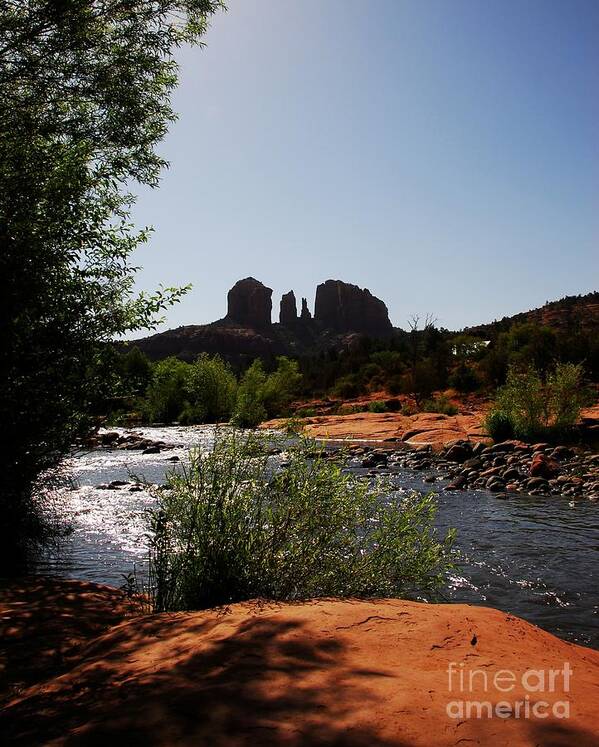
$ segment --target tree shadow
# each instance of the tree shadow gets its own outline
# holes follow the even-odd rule
[[[34,689],[23,699],[12,704],[5,712],[5,735],[12,745],[42,744],[60,738],[62,743],[94,745],[119,744],[236,745],[252,742],[258,745],[347,745],[351,747],[402,745],[401,741],[389,741],[377,735],[376,723],[367,728],[351,719],[357,703],[365,704],[376,699],[368,688],[368,679],[389,676],[389,672],[349,667],[345,647],[336,640],[306,631],[304,621],[256,615],[232,622],[228,614],[200,616],[176,615],[153,616],[122,625],[82,650],[83,662],[62,679]]]
[[[131,610],[118,592],[90,584],[33,579],[20,590],[0,594],[0,610],[8,610],[7,672],[19,671],[37,683],[7,704],[0,719],[0,744],[33,745],[55,742],[68,745],[222,745],[360,747],[379,747],[471,743],[485,745],[528,744],[549,747],[596,747],[599,737],[575,721],[472,719],[457,722],[446,717],[444,698],[430,695],[446,686],[444,665],[426,637],[410,646],[411,632],[399,636],[398,620],[409,614],[404,611],[338,618],[316,604],[291,605],[241,606],[228,610],[143,616],[126,619]],[[414,623],[406,619],[403,630],[410,632]],[[414,662],[414,678],[410,680],[409,662]]]
[[[27,686],[72,667],[82,645],[135,612],[135,606],[118,590],[85,582],[47,577],[27,577],[16,580],[0,580],[0,704]]]

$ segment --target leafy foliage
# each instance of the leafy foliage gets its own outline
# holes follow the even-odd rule
[[[286,452],[287,467],[276,469],[267,455],[272,443],[252,432],[227,431],[217,434],[214,450],[208,453],[192,452],[190,466],[184,474],[172,474],[153,515],[150,557],[151,584],[156,610],[200,609],[255,598],[289,600],[328,596],[345,597],[403,596],[420,592],[434,592],[439,586],[450,563],[451,533],[440,539],[432,525],[436,509],[433,497],[414,494],[400,498],[392,494],[392,487],[381,481],[371,484],[343,471],[315,449],[314,444],[303,440]]]
[[[244,427],[254,427],[267,418],[267,412],[264,403],[264,393],[267,377],[261,361],[257,358],[246,371],[240,380],[233,420],[238,425]]]
[[[506,384],[498,390],[495,406],[487,418],[487,427],[494,438],[509,432],[518,438],[532,439],[561,433],[575,424],[588,397],[583,380],[583,370],[581,364],[558,364],[544,381],[538,371],[530,365],[521,370],[514,364],[509,368]]]
[[[441,395],[433,399],[427,400],[422,404],[422,411],[427,412],[442,413],[451,416],[458,414],[458,409],[445,395]]]
[[[204,353],[189,367],[184,388],[188,403],[180,418],[181,422],[210,423],[226,422],[230,419],[235,405],[237,389],[237,381],[229,365],[218,356],[211,357]]]
[[[154,422],[171,422],[177,420],[186,406],[186,391],[189,365],[172,356],[155,364],[151,383],[148,387],[145,406],[148,418]]]
[[[178,77],[172,51],[183,42],[198,43],[209,18],[221,3],[208,0],[159,0],[149,3],[138,0],[76,0],[56,2],[7,0],[0,9],[0,254],[5,287],[0,320],[3,336],[0,359],[3,381],[0,416],[9,440],[2,452],[2,477],[0,546],[5,570],[18,565],[31,541],[40,536],[39,489],[36,485],[43,472],[54,467],[76,439],[89,431],[95,392],[103,384],[97,376],[105,343],[126,332],[151,327],[163,309],[180,298],[183,289],[162,289],[152,296],[133,294],[134,271],[130,254],[148,238],[148,231],[134,232],[128,215],[133,198],[126,188],[136,182],[156,186],[164,161],[154,150],[174,118],[169,99]]]

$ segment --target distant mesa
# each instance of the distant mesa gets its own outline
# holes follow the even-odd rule
[[[237,282],[230,290],[227,298],[228,302],[227,321],[235,322],[241,326],[256,329],[270,327],[271,323],[272,299],[272,290],[256,279],[249,277]]]
[[[200,353],[219,354],[233,365],[240,368],[259,357],[270,362],[280,355],[312,355],[331,350],[347,350],[358,344],[361,336],[379,338],[407,334],[400,329],[392,327],[385,303],[371,294],[369,290],[338,280],[329,279],[317,286],[314,311],[311,315],[306,298],[301,298],[301,310],[298,317],[296,296],[292,290],[284,294],[280,302],[279,323],[272,323],[272,290],[256,279],[249,277],[237,282],[228,293],[228,308],[226,317],[210,324],[183,326],[136,340],[134,344],[154,361],[173,355],[192,362]],[[487,339],[493,338],[516,323],[529,323],[548,326],[559,331],[575,334],[580,330],[597,330],[599,326],[599,291],[582,296],[569,296],[536,309],[484,325],[466,328],[465,332]]]
[[[310,313],[306,299],[302,298],[301,314],[298,318],[296,298],[293,289],[283,295],[280,302],[279,322],[282,326],[293,330],[316,322],[315,330],[327,330],[337,333],[360,333],[372,336],[386,336],[393,330],[385,303],[371,294],[369,290],[338,280],[332,279],[318,285],[316,291],[314,319]],[[262,330],[271,327],[272,290],[256,279],[249,277],[237,282],[228,292],[228,309],[225,321],[234,323],[243,328]]]
[[[314,318],[326,328],[341,332],[358,332],[373,336],[386,336],[393,330],[388,314],[388,310],[384,302],[372,295],[368,289],[362,289],[357,286],[337,280],[329,280],[317,286]]]
[[[356,336],[363,334],[374,337],[385,337],[393,332],[385,304],[366,289],[337,280],[329,280],[317,286],[314,317],[310,312],[306,298],[301,298],[301,311],[299,315],[294,290],[289,290],[280,300],[279,323],[272,323],[272,289],[253,277],[248,277],[238,281],[229,291],[227,298],[227,315],[222,319],[206,325],[189,325],[153,335],[134,343],[154,361],[172,355],[185,360],[193,360],[201,353],[218,354],[237,366],[245,365],[257,357],[270,360],[279,355],[303,355],[331,349],[345,349],[356,342]]]

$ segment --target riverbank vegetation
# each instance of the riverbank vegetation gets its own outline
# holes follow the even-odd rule
[[[451,333],[428,324],[424,328],[405,333],[398,331],[388,340],[359,339],[343,352],[333,349],[315,355],[253,362],[249,368],[235,372],[222,358],[202,355],[192,364],[171,358],[152,364],[135,346],[126,352],[113,352],[112,371],[116,371],[122,399],[111,404],[103,403],[97,413],[112,412],[112,422],[159,422],[199,423],[232,420],[240,425],[253,426],[266,419],[291,415],[307,417],[319,414],[313,402],[320,399],[332,403],[326,413],[342,415],[365,411],[376,413],[400,412],[405,416],[427,411],[449,415],[458,414],[460,399],[472,397],[479,402],[494,402],[487,423],[490,434],[496,438],[563,438],[568,436],[583,406],[592,401],[590,384],[599,379],[599,331],[583,328],[567,333],[531,324],[516,324],[485,341],[472,335]]]
[[[251,599],[293,600],[320,597],[401,597],[436,592],[452,562],[452,531],[441,537],[433,527],[436,507],[433,497],[416,494],[398,496],[394,487],[382,479],[370,483],[344,471],[312,442],[300,440],[293,444],[281,444],[286,450],[273,465],[273,440],[255,432],[226,429],[217,434],[213,452],[193,451],[190,464],[180,473],[171,474],[165,487],[157,492],[158,504],[151,517],[150,588],[156,611],[200,609]]]
[[[390,338],[383,340],[363,339],[344,351],[330,350],[300,359],[300,371],[303,376],[303,392],[308,397],[328,396],[350,399],[385,390],[391,396],[408,396],[416,408],[423,409],[423,404],[433,398],[435,393],[451,389],[462,395],[479,393],[492,398],[497,388],[505,384],[510,368],[524,370],[532,365],[543,380],[555,369],[556,363],[570,363],[580,365],[583,378],[591,382],[599,382],[599,329],[576,326],[571,328],[555,329],[532,323],[516,323],[506,329],[498,324],[494,330],[485,330],[485,338],[474,334],[456,334],[428,322],[421,330],[416,326],[409,332],[398,330]]]
[[[554,440],[567,437],[569,431],[578,420],[582,407],[590,402],[590,396],[584,385],[584,372],[582,364],[558,363],[553,370],[549,370],[544,378],[532,363],[521,369],[514,364],[508,370],[506,383],[498,390],[493,408],[489,413],[486,420],[486,426],[489,433],[495,440],[502,440],[516,437],[527,441],[545,439]]]
[[[115,396],[110,401],[100,400],[97,404],[100,414],[110,408],[108,419],[113,423],[129,422],[164,423],[179,422],[186,425],[208,423],[231,422],[244,427],[254,427],[267,418],[289,415],[291,402],[299,395],[301,384],[298,362],[282,356],[277,358],[271,371],[267,372],[261,360],[257,359],[243,373],[236,375],[230,365],[217,355],[202,354],[191,365],[172,356],[153,364],[135,348],[124,355],[110,358]]]
[[[108,342],[126,333],[151,328],[163,309],[179,299],[184,289],[162,289],[152,296],[133,293],[135,269],[131,262],[132,252],[148,239],[148,230],[135,231],[129,213],[134,197],[129,191],[136,183],[156,187],[165,162],[155,150],[175,116],[169,100],[178,78],[174,52],[182,43],[199,44],[212,14],[223,5],[217,0],[169,0],[117,2],[51,2],[4,2],[0,10],[0,89],[0,202],[3,280],[0,417],[6,437],[1,454],[2,490],[0,494],[0,566],[4,574],[20,570],[31,546],[45,534],[40,505],[48,471],[56,467],[75,442],[92,431],[92,401],[107,394],[99,361]]]

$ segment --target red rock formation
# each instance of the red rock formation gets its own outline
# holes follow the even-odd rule
[[[302,322],[309,322],[312,318],[310,311],[309,311],[306,298],[302,298],[302,302],[301,313],[300,318]]]
[[[293,290],[292,290],[282,296],[280,303],[279,323],[285,326],[294,326],[298,320],[296,299]]]
[[[237,282],[230,290],[228,294],[228,310],[226,320],[236,322],[242,326],[257,329],[271,326],[272,290],[253,278],[249,277]]]
[[[392,326],[388,316],[388,311],[384,302],[372,295],[368,289],[362,289],[357,286],[337,280],[329,280],[317,286],[314,318],[328,328],[342,332],[359,332],[374,336],[383,336],[391,332]]]
[[[314,600],[301,604],[249,603],[198,612],[142,616],[124,620],[116,613],[113,628],[88,631],[86,646],[64,648],[64,640],[50,652],[44,629],[26,606],[3,604],[0,591],[0,608],[7,633],[0,641],[2,648],[18,637],[34,651],[46,653],[47,663],[32,680],[16,681],[2,712],[3,743],[15,745],[132,744],[231,747],[313,747],[332,744],[359,747],[450,747],[461,744],[492,746],[572,745],[594,747],[598,744],[597,695],[599,684],[599,652],[562,641],[515,616],[489,608],[459,604],[428,604],[399,600]],[[75,587],[48,578],[32,601],[73,630],[90,619],[97,628],[97,606],[111,604],[114,591],[100,586],[92,597],[89,584],[81,585],[87,597],[82,600]],[[16,668],[21,660],[7,659]]]

